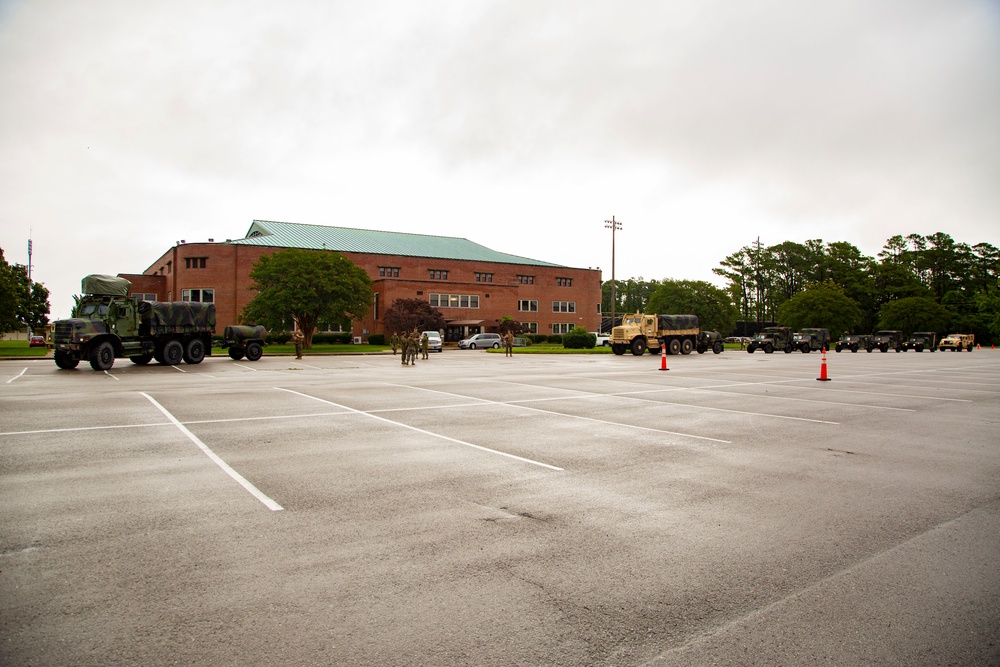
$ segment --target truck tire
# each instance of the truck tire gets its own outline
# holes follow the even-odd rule
[[[680,353],[681,349],[681,344],[679,340],[675,339],[671,339],[668,344],[667,350],[668,354],[672,355],[676,355]]]
[[[89,362],[92,368],[97,371],[106,371],[111,369],[114,363],[115,356],[113,345],[108,341],[104,341],[97,345],[91,352]]]
[[[720,341],[716,341],[714,344],[712,349],[714,354],[719,354],[723,352],[724,348],[724,344]]]
[[[79,365],[79,360],[74,358],[68,353],[60,351],[56,351],[54,354],[54,359],[57,366],[61,369],[68,370],[74,369]]]
[[[647,347],[645,339],[640,338],[636,338],[631,341],[630,347],[631,353],[635,356],[642,356],[645,352]]]
[[[255,341],[249,342],[246,347],[246,357],[248,361],[256,361],[260,359],[262,355],[262,347],[260,343]]]
[[[689,355],[692,351],[693,347],[692,340],[685,338],[681,343],[681,353],[685,355]]]
[[[765,343],[763,347],[765,354],[772,354],[774,351],[773,347],[771,343]]]
[[[180,364],[183,359],[184,353],[183,345],[177,340],[169,340],[163,347],[162,353],[163,363],[172,366]]]
[[[184,352],[183,358],[186,363],[191,364],[199,364],[205,358],[205,347],[203,341],[197,338],[189,341]]]
[[[229,356],[234,360],[239,360],[243,359],[244,355],[243,349],[235,345],[228,348],[228,352]]]
[[[613,354],[620,356],[624,354],[626,347],[620,344],[613,344],[611,346]]]
[[[790,345],[784,349],[785,354],[790,354],[795,351],[795,350],[794,346]]]
[[[754,344],[750,344],[747,348],[747,352],[751,354],[753,354],[756,348]]]
[[[153,359],[153,355],[149,354],[142,355],[128,357],[132,363],[143,366],[149,364],[152,359]]]

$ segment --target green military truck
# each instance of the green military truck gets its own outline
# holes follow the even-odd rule
[[[194,302],[169,302],[144,301],[128,295],[132,283],[124,278],[96,274],[85,277],[82,282],[83,296],[78,298],[72,318],[54,322],[54,361],[60,369],[73,369],[82,361],[88,361],[94,370],[105,371],[112,367],[115,359],[127,357],[135,364],[144,365],[155,359],[162,364],[176,365],[182,362],[198,365],[210,352],[216,317],[214,304]]]
[[[932,352],[936,351],[937,341],[937,332],[914,332],[902,345],[903,352],[912,349],[919,353],[928,348]]]
[[[753,336],[747,346],[747,352],[752,354],[758,349],[763,350],[766,354],[770,354],[777,350],[787,353],[791,353],[796,349],[793,338],[794,333],[790,327],[767,327]]]
[[[804,353],[806,353],[816,350],[825,350],[829,348],[831,342],[831,338],[829,330],[825,328],[805,328],[793,334],[793,343],[795,348]]]
[[[248,361],[256,361],[261,358],[263,351],[263,346],[268,333],[262,325],[243,325],[241,326],[228,326],[224,328],[223,345],[228,348],[228,355],[235,360],[240,360],[245,357]]]
[[[719,332],[707,330],[702,330],[699,334],[696,350],[700,355],[710,350],[715,354],[720,354],[724,349],[724,340],[722,336]]]
[[[874,340],[876,349],[877,348],[884,353],[893,348],[897,352],[902,352],[903,348],[904,336],[902,331],[894,330],[882,330],[876,332]]]
[[[872,352],[875,346],[873,336],[864,334],[844,334],[840,340],[836,344],[835,349],[838,353],[845,349],[849,350],[853,353],[857,353],[859,349],[863,349],[870,353]]]

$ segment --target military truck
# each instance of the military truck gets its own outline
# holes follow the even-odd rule
[[[713,351],[714,354],[720,354],[724,349],[724,345],[723,338],[719,332],[707,330],[704,330],[699,333],[696,349],[699,354],[703,354],[709,350]]]
[[[831,342],[831,338],[829,330],[824,328],[805,328],[793,334],[793,343],[795,348],[805,353],[815,350],[824,350],[828,348]]]
[[[884,353],[893,348],[896,352],[901,352],[904,339],[903,332],[896,330],[882,330],[877,332],[874,337],[875,347]]]
[[[241,326],[228,326],[224,328],[223,346],[228,348],[228,355],[235,360],[242,360],[245,356],[248,361],[256,361],[261,358],[263,351],[263,346],[268,333],[262,325],[243,325]]]
[[[913,332],[910,336],[902,345],[903,351],[914,350],[921,353],[924,349],[928,349],[932,352],[936,351],[937,337],[936,332]]]
[[[964,349],[971,352],[974,346],[974,334],[950,334],[942,339],[938,347],[942,351],[949,349],[960,352]]]
[[[648,349],[651,354],[660,354],[661,346],[665,346],[667,353],[672,355],[681,354],[689,354],[696,348],[700,331],[698,317],[694,315],[663,315],[636,313],[622,317],[621,325],[613,328],[610,340],[613,353],[621,356],[628,348],[634,356],[640,356]]]
[[[73,369],[83,360],[88,361],[94,370],[107,371],[113,366],[115,358],[127,357],[135,364],[144,365],[155,359],[162,364],[175,365],[183,361],[190,364],[199,364],[210,352],[212,335],[215,329],[216,317],[214,304],[195,302],[169,302],[144,301],[128,295],[132,282],[119,277],[94,274],[82,280],[83,296],[78,299],[71,318],[54,322],[54,356],[56,365],[62,369]]]
[[[777,350],[787,353],[791,353],[796,349],[793,339],[793,332],[791,328],[787,327],[767,327],[753,336],[747,346],[747,352],[752,354],[758,349],[763,350],[766,354],[770,354]]]
[[[835,349],[838,353],[845,349],[849,349],[852,353],[856,353],[859,349],[863,349],[870,353],[872,352],[875,346],[873,336],[869,335],[849,334],[845,334],[836,344]]]

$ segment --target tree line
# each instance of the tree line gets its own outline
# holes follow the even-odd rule
[[[867,333],[880,329],[899,329],[908,334],[920,330],[974,333],[981,342],[1000,337],[1000,250],[988,243],[969,244],[956,242],[950,235],[940,232],[926,236],[916,234],[891,236],[876,257],[867,256],[849,242],[823,242],[820,238],[800,243],[788,241],[765,248],[758,240],[725,257],[713,272],[728,282],[722,289],[703,281],[629,279],[615,282],[615,313],[643,311],[668,312],[693,312],[702,318],[702,328],[714,328],[726,335],[736,332],[736,321],[743,322],[745,332],[773,323],[800,328],[808,326],[829,328],[834,335],[851,332]],[[611,313],[610,280],[604,284],[604,313]],[[706,308],[708,322],[697,308]]]
[[[50,310],[48,289],[40,283],[29,280],[26,266],[19,264],[8,264],[4,256],[3,249],[0,247],[0,334],[16,331],[35,331],[43,328],[49,323],[48,316]]]

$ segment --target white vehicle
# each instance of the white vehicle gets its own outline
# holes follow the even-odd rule
[[[442,345],[443,347],[442,339],[438,331],[426,331],[421,333],[421,339],[424,334],[428,337],[428,351],[431,352],[437,351],[438,352],[442,352]]]
[[[480,333],[459,341],[458,345],[460,349],[495,348],[500,348],[502,344],[502,339],[498,333]]]
[[[610,335],[604,334],[597,332],[588,332],[596,337],[596,346],[610,347]]]

